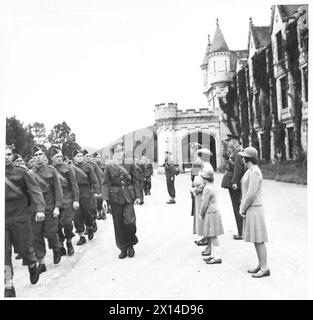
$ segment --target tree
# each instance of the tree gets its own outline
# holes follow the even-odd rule
[[[10,144],[8,145],[14,144],[16,151],[24,157],[25,156],[32,153],[32,150],[35,143],[34,138],[31,132],[26,129],[23,125],[23,123],[18,120],[14,115],[13,117],[7,118],[6,119],[6,144]]]
[[[29,124],[27,127],[27,129],[31,132],[34,137],[34,140],[36,144],[40,144],[41,145],[45,143],[46,141],[46,129],[44,124],[39,122],[34,122],[33,124]]]

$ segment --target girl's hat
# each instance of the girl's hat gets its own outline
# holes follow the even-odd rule
[[[258,153],[257,149],[256,149],[253,147],[246,147],[242,152],[238,152],[238,154],[244,157],[256,159],[254,160],[258,160]]]
[[[200,172],[200,176],[207,179],[213,178],[214,174],[214,172],[212,168],[208,167],[204,167],[202,171]]]

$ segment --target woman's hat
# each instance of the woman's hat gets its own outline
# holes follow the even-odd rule
[[[257,149],[256,149],[253,147],[246,147],[242,152],[238,152],[238,154],[244,157],[256,159],[254,160],[258,160],[258,153]]]
[[[204,178],[209,179],[213,178],[214,174],[214,172],[212,168],[208,167],[204,167],[200,173],[200,176]]]

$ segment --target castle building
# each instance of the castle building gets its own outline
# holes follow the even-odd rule
[[[204,76],[204,88],[203,93],[207,99],[207,104],[205,108],[195,109],[179,110],[176,103],[160,104],[155,105],[154,114],[155,125],[157,133],[158,143],[158,159],[159,165],[162,165],[166,151],[171,152],[174,162],[180,165],[181,168],[190,167],[193,161],[194,151],[190,148],[190,144],[194,142],[200,143],[202,147],[210,149],[212,154],[210,161],[214,169],[221,168],[223,161],[222,155],[223,149],[223,141],[230,132],[225,123],[226,122],[225,115],[220,105],[226,98],[227,93],[236,71],[236,66],[237,60],[246,59],[247,55],[247,50],[235,51],[231,51],[228,47],[217,20],[216,29],[212,43],[209,38],[201,68]]]

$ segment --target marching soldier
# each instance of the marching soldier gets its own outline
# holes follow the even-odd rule
[[[98,183],[98,186],[91,189],[90,197],[92,213],[93,213],[93,228],[94,234],[97,230],[97,222],[96,224],[97,216],[97,199],[100,198],[101,200],[101,189],[103,177],[103,173],[102,172],[98,166],[93,160],[92,156],[87,150],[83,150],[84,162],[88,163],[93,169],[96,175]]]
[[[79,206],[79,189],[77,183],[76,176],[73,168],[69,165],[64,163],[62,151],[56,148],[52,148],[51,152],[51,156],[53,165],[57,171],[60,181],[62,189],[63,195],[63,200],[62,207],[60,211],[59,224],[59,237],[61,244],[61,255],[66,255],[66,250],[63,244],[66,238],[67,253],[70,257],[74,252],[74,250],[71,239],[75,236],[73,232],[73,223],[75,215]]]
[[[125,164],[124,157],[124,146],[118,145],[114,152],[115,161],[107,165],[105,172],[102,191],[103,205],[103,209],[106,211],[108,205],[108,201],[110,202],[115,232],[116,245],[121,251],[119,258],[122,259],[128,255],[129,257],[133,257],[135,253],[133,246],[138,242],[136,235],[136,218],[134,208],[134,204],[140,204],[140,198],[139,183],[136,174],[134,164],[130,163]]]
[[[79,234],[80,238],[77,244],[78,246],[82,245],[86,243],[86,238],[84,237],[85,225],[88,236],[88,240],[92,240],[94,236],[94,222],[92,214],[91,201],[91,188],[95,188],[99,193],[99,187],[97,178],[93,169],[89,164],[83,161],[83,155],[82,151],[78,150],[73,150],[73,157],[74,163],[73,167],[75,171],[77,183],[79,188],[79,208],[75,216],[74,221],[74,225],[78,234]]]
[[[13,269],[11,257],[12,255],[12,244],[16,252],[20,254],[23,260],[23,265],[27,265],[30,277],[30,281],[33,285],[38,282],[40,273],[37,267],[37,259],[32,248],[32,241],[31,212],[28,205],[30,198],[34,206],[35,212],[35,219],[40,220],[44,216],[45,206],[45,202],[41,191],[37,183],[26,169],[22,167],[14,166],[12,162],[13,152],[12,147],[7,146],[5,152],[5,297],[15,297],[15,291],[13,283]]]
[[[144,203],[144,192],[145,174],[145,167],[141,157],[137,154],[136,153],[134,161],[136,173],[139,181],[140,199],[140,205],[143,205]]]
[[[144,185],[145,195],[151,195],[151,177],[153,174],[153,166],[151,162],[150,163],[150,159],[146,158],[145,169],[145,178]]]
[[[33,168],[30,171],[33,176],[40,187],[42,191],[46,205],[43,220],[38,220],[32,219],[33,235],[34,235],[33,244],[36,255],[39,261],[39,266],[38,268],[40,272],[46,272],[45,259],[46,252],[45,239],[46,237],[48,240],[49,248],[53,250],[53,258],[54,264],[58,264],[61,259],[61,252],[60,250],[61,246],[58,234],[58,220],[60,213],[60,209],[62,205],[63,197],[62,190],[58,174],[55,168],[45,163],[47,158],[43,150],[36,145],[33,150],[33,154],[35,161]]]
[[[101,155],[99,153],[95,152],[93,155],[95,163],[97,164],[101,171],[101,176],[102,180],[101,182],[103,181],[106,164],[102,161]],[[97,219],[100,220],[105,220],[106,218],[106,214],[104,211],[102,207],[102,199],[103,198],[99,197],[97,199]],[[102,187],[102,183],[101,184]]]

